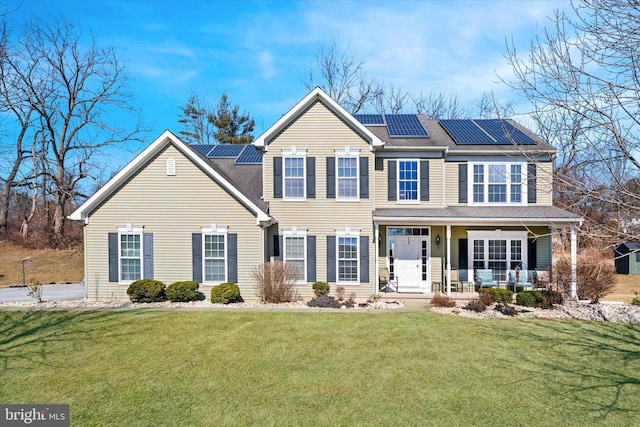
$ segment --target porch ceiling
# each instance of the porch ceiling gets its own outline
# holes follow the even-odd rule
[[[382,208],[374,210],[373,217],[375,223],[382,224],[413,224],[436,225],[490,225],[494,226],[519,225],[533,226],[538,225],[564,227],[572,225],[580,225],[584,219],[579,216],[554,206],[453,206],[444,208]]]

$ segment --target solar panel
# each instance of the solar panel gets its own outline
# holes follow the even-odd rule
[[[518,129],[506,120],[492,119],[482,119],[480,120],[475,120],[476,124],[486,131],[488,133],[500,144],[509,144],[513,143],[522,144],[535,144],[535,141],[527,135]]]
[[[237,157],[245,147],[244,145],[236,144],[220,144],[213,147],[215,148],[208,154],[208,157],[216,157],[220,158]]]
[[[460,145],[479,144],[495,144],[495,141],[478,127],[472,120],[460,119],[448,119],[446,120],[439,120],[440,124],[456,143]]]
[[[384,125],[384,120],[382,115],[380,114],[355,114],[354,116],[358,121],[364,125]]]
[[[385,115],[389,135],[393,137],[405,136],[412,137],[429,137],[428,133],[418,118],[416,114],[394,114],[390,115]]]
[[[262,163],[263,153],[255,148],[252,144],[248,144],[241,153],[238,157],[235,162],[237,164],[251,164]]]
[[[205,156],[216,146],[214,145],[209,145],[195,144],[191,144],[191,147],[201,154]]]

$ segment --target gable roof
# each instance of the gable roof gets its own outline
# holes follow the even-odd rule
[[[188,158],[246,208],[256,216],[257,223],[270,221],[271,218],[266,211],[266,207],[258,195],[249,190],[248,180],[235,180],[234,176],[222,170],[214,161],[210,161],[202,154],[185,143],[171,132],[166,130],[155,140],[92,196],[88,199],[68,217],[72,220],[81,220],[88,221],[89,216],[100,204],[124,185],[128,179],[145,166],[161,151],[167,146],[172,145]],[[243,165],[237,167],[256,169],[255,166]],[[255,172],[248,174],[236,174],[244,176],[255,177]],[[238,186],[238,182],[243,183]]]
[[[369,142],[371,150],[384,144],[379,138],[366,127],[351,115],[320,88],[316,87],[277,121],[253,142],[254,146],[260,149],[266,149],[271,139],[278,134],[297,119],[304,111],[316,102],[321,102]]]

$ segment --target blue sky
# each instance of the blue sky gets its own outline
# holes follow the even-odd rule
[[[567,1],[239,1],[46,0],[25,0],[21,2],[0,0],[7,8],[22,4],[9,18],[16,26],[31,17],[63,16],[86,32],[92,31],[100,45],[113,47],[132,78],[130,89],[133,95],[132,103],[142,110],[143,119],[152,129],[148,136],[149,142],[166,129],[179,132],[178,109],[194,91],[213,105],[225,91],[231,102],[252,115],[256,122],[256,136],[265,130],[307,93],[302,80],[319,48],[329,45],[335,37],[342,46],[349,44],[354,56],[363,60],[368,74],[402,89],[428,93],[432,91],[458,96],[464,102],[471,102],[487,91],[492,91],[501,99],[512,99],[514,95],[498,80],[496,73],[508,78],[512,72],[505,59],[505,39],[513,39],[521,51],[525,51],[531,40],[542,33],[555,9],[570,9]]]

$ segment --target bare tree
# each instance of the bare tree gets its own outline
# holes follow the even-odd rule
[[[640,178],[640,75],[640,4],[624,0],[582,0],[572,2],[573,16],[557,11],[552,20],[554,26],[541,37],[535,39],[524,58],[517,51],[512,42],[508,49],[508,59],[513,67],[515,78],[505,82],[529,99],[533,107],[533,114],[541,127],[537,130],[543,134],[546,128],[559,150],[558,164],[560,192],[569,196],[570,208],[585,215],[589,223],[586,228],[592,235],[608,239],[611,245],[626,239],[639,240],[640,235],[620,226],[619,221],[610,222],[623,216],[626,223],[640,218],[640,194],[630,191],[629,183]]]
[[[423,114],[429,119],[448,119],[465,118],[469,116],[469,112],[463,107],[458,97],[456,96],[447,96],[441,92],[437,93],[432,91],[426,96],[421,93],[418,95],[412,96],[412,100],[415,107],[415,112]]]
[[[85,43],[72,25],[61,18],[46,22],[36,19],[27,25],[18,40],[3,52],[2,65],[2,84],[4,108],[13,111],[18,123],[33,136],[33,140],[40,139],[45,142],[46,149],[42,148],[41,155],[46,155],[46,167],[41,172],[48,176],[47,181],[52,184],[51,192],[53,206],[52,225],[54,234],[58,239],[63,236],[70,203],[81,195],[79,183],[92,174],[94,156],[104,148],[128,141],[139,141],[143,131],[139,121],[130,129],[125,129],[113,114],[118,111],[138,117],[128,103],[128,95],[126,91],[127,77],[113,50],[98,47],[93,37]],[[22,152],[32,152],[23,147]]]
[[[178,122],[182,124],[184,129],[179,132],[188,143],[193,144],[211,144],[215,143],[215,126],[207,119],[213,109],[201,100],[197,94],[192,94],[185,105],[178,107],[181,111]]]

